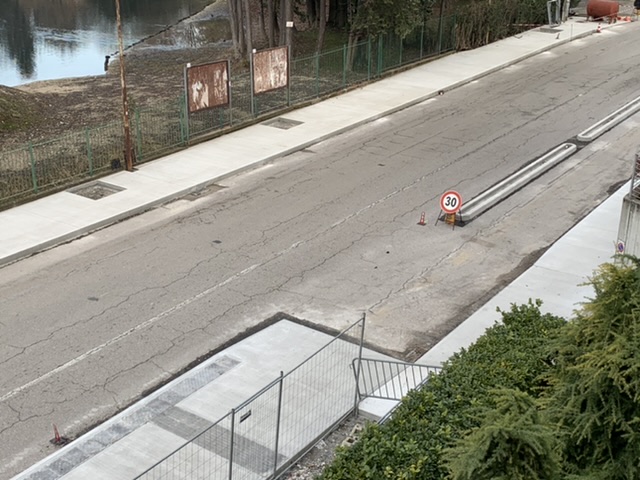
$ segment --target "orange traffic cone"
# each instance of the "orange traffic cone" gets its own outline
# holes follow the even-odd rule
[[[422,226],[426,225],[425,220],[425,212],[423,212],[421,214],[420,220],[417,224]]]
[[[53,423],[54,437],[50,442],[54,445],[59,446],[60,446],[64,445],[69,442],[69,438],[61,436],[56,425],[54,424]]]
[[[598,25],[596,31],[596,33],[601,33],[602,29],[601,30],[601,25]]]
[[[61,436],[59,433],[57,426],[54,424],[53,423],[54,435],[54,443],[58,443],[61,442]]]

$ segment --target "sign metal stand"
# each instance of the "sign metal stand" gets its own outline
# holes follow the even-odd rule
[[[453,230],[454,228],[459,216],[462,205],[462,196],[457,192],[452,190],[448,190],[440,197],[440,212],[436,220],[435,225],[441,220],[448,224],[452,225]]]

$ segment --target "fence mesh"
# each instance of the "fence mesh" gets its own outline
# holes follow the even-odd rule
[[[428,20],[404,39],[391,34],[357,42],[352,45],[314,55],[291,59],[290,67],[290,83],[289,87],[257,95],[251,94],[249,73],[234,73],[231,79],[231,102],[229,106],[203,111],[189,115],[186,108],[184,96],[147,106],[131,106],[131,133],[138,163],[147,161],[188,145],[190,138],[215,133],[231,125],[240,125],[253,121],[258,117],[371,80],[387,71],[455,48],[456,21],[453,16]],[[34,143],[0,154],[0,208],[5,208],[34,196],[60,189],[91,177],[103,175],[122,166],[124,137],[121,121],[111,124],[90,128],[48,141]]]
[[[213,425],[149,470],[137,478],[148,480],[168,480],[172,479],[197,480],[201,479],[214,480],[228,479],[229,475],[232,414],[230,413]]]
[[[293,464],[307,449],[354,409],[356,397],[356,387],[352,362],[360,356],[364,326],[364,317],[347,329],[287,374],[283,374],[242,404],[231,410],[227,415],[142,474],[136,479],[145,480],[210,479],[247,480],[275,478]]]
[[[280,458],[279,469],[288,458],[289,463],[299,450],[300,445],[309,445],[322,436],[326,430],[338,422],[353,410],[356,392],[355,387],[354,372],[350,364],[346,366],[345,361],[359,357],[361,329],[365,327],[363,322],[357,324],[289,374],[283,378],[283,410],[280,428],[279,451],[283,454]],[[352,341],[347,341],[346,336],[351,336]]]
[[[630,187],[630,196],[633,200],[640,201],[640,154],[636,154],[634,163],[633,168],[632,179]]]

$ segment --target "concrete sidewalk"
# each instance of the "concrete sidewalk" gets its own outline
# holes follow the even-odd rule
[[[437,95],[439,91],[451,89],[554,47],[595,32],[595,24],[571,20],[552,33],[533,30],[479,49],[448,56],[329,100],[288,113],[285,117],[301,123],[286,131],[260,124],[224,136],[141,166],[134,173],[122,172],[101,179],[103,183],[113,186],[117,193],[96,201],[65,191],[0,213],[0,265],[7,263],[148,209],[213,183],[243,170],[252,168]],[[276,377],[278,371],[292,368],[331,338],[319,332],[286,321],[277,323],[216,355],[190,372],[16,477],[20,479],[132,478],[184,444],[186,440],[224,417],[230,409],[253,395]],[[565,288],[573,288],[578,302],[585,294],[577,286],[597,265],[610,258],[617,225],[612,225],[610,213],[600,217],[597,212],[619,208],[624,188],[560,240],[535,265],[422,358],[420,363],[439,364],[460,348],[469,345],[496,319],[495,304],[507,307],[505,301],[526,301],[529,296],[541,296],[551,288],[549,278],[553,279],[553,290],[567,297]],[[581,236],[594,237],[592,255],[576,268],[566,262],[564,250],[571,247],[572,239]],[[274,452],[262,430],[245,435],[243,442],[252,449],[252,457],[274,458]],[[308,446],[309,438],[299,436],[278,453],[290,458]],[[226,453],[205,445],[195,445],[192,454],[218,458],[224,469]],[[330,378],[324,378],[312,387],[307,386],[292,402],[304,403],[310,390],[320,392],[330,387]],[[239,462],[249,479],[261,474],[263,466]],[[374,352],[367,352],[365,356],[383,358]],[[179,472],[168,478],[181,478]]]
[[[228,478],[229,458],[233,458],[234,478],[264,478],[273,472],[276,457],[279,466],[288,462],[353,408],[355,395],[354,371],[349,367],[359,353],[359,324],[352,327],[350,342],[283,319],[215,355],[14,478],[27,480],[116,480],[133,479],[176,451],[169,459],[142,478],[192,479],[197,478]],[[392,359],[364,348],[363,355],[370,359]],[[282,393],[278,381],[280,372],[289,373],[282,378]],[[233,434],[235,451],[230,453],[230,439]],[[235,409],[235,420],[232,427],[231,409]],[[279,444],[274,443],[279,426]]]
[[[550,49],[595,32],[596,24],[573,20],[548,33],[537,29],[473,50],[450,55],[316,104],[287,113],[286,118],[301,123],[285,131],[262,123],[249,127],[139,166],[135,172],[121,172],[101,178],[99,182],[117,192],[98,200],[92,200],[67,190],[0,213],[0,266],[106,226],[207,186],[239,172],[256,167],[402,109],[438,95],[438,91],[446,91]]]

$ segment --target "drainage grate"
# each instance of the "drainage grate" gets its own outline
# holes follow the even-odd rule
[[[539,31],[543,33],[559,33],[563,31],[562,29],[555,28],[548,26],[544,27],[540,27]]]
[[[281,117],[269,120],[262,123],[264,125],[286,130],[296,126],[304,123],[304,122],[288,119]]]
[[[198,199],[226,188],[225,186],[217,184],[212,184],[205,187],[191,192],[182,198],[189,201],[194,201]]]
[[[94,200],[98,200],[124,190],[124,188],[99,181],[79,186],[68,190],[68,192]]]

